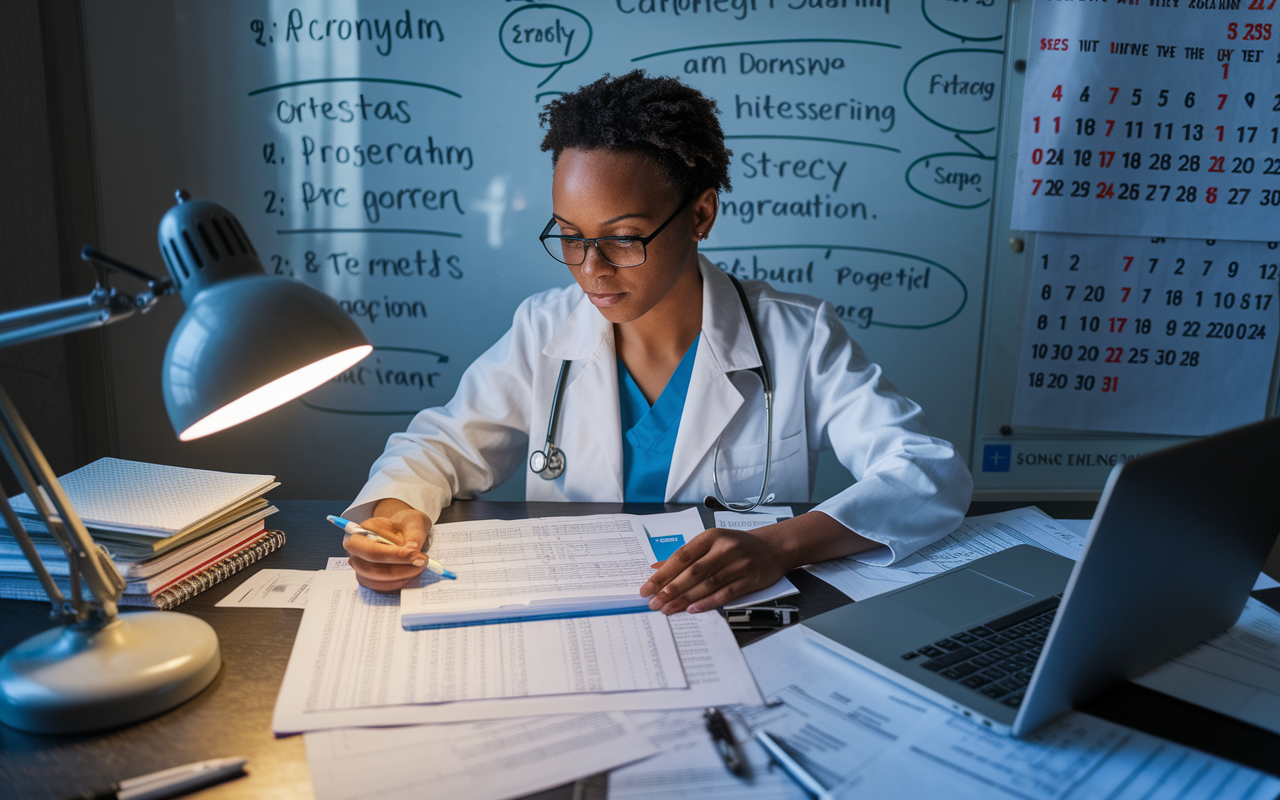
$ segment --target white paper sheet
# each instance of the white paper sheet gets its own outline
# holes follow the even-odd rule
[[[1139,684],[1280,734],[1280,614],[1254,599],[1250,599],[1235,626],[1132,682]]]
[[[315,571],[272,569],[263,569],[255,574],[217,603],[216,607],[253,608],[305,608]]]
[[[717,614],[638,614],[429,631],[405,631],[398,626],[397,598],[359,590],[349,570],[318,573],[274,711],[273,730],[281,734],[334,728],[456,722],[552,714],[701,707],[733,703],[759,703],[759,693],[727,623]],[[577,682],[581,676],[584,693],[540,695],[536,689],[557,681]],[[606,675],[612,686],[658,684],[663,677],[671,688],[636,691],[602,691]],[[664,627],[670,632],[677,654],[674,666],[665,650],[653,651]],[[508,696],[497,699],[475,699],[480,683]],[[441,697],[450,686],[465,687],[467,692]],[[410,648],[405,642],[419,636],[429,643]],[[463,640],[471,644],[465,651],[456,646]],[[551,636],[534,634],[534,630],[552,631]],[[583,662],[581,675],[571,667]],[[580,650],[573,652],[574,631]],[[480,661],[481,643],[488,658]],[[594,639],[594,650],[582,649]]]
[[[789,506],[759,506],[752,513],[742,513],[723,511],[715,511],[714,516],[716,527],[728,528],[751,529],[774,523],[780,519],[788,519],[794,516],[793,509]]]
[[[345,729],[305,735],[307,756],[317,800],[353,800],[375,796],[384,800],[417,800],[424,797],[465,798],[469,800],[498,800],[530,794],[646,757],[658,751],[630,720],[618,712],[585,715],[540,717],[485,722],[375,729]]]
[[[799,753],[810,772],[834,788],[835,798],[934,798],[986,800],[997,797],[1049,800],[1114,798],[1118,800],[1200,800],[1273,798],[1280,789],[1279,779],[1083,714],[1072,713],[1026,739],[1017,741],[988,731],[879,678],[812,641],[819,635],[798,625],[746,647],[745,653],[767,699],[784,701],[780,707],[732,712],[744,728],[769,730]],[[676,797],[725,798],[747,796],[749,786],[728,774],[705,736],[690,730],[683,735],[658,737],[687,745],[610,773],[610,797],[631,799]],[[752,744],[747,745],[760,783],[749,795],[789,799],[806,797],[796,786],[787,787],[761,765],[762,756]],[[694,791],[675,792],[686,785]]]
[[[809,572],[831,584],[856,601],[898,588],[1018,544],[1031,544],[1072,559],[1078,558],[1085,537],[1061,525],[1038,509],[1032,506],[1010,511],[966,518],[956,531],[890,567],[870,566],[849,557],[807,566]]]
[[[431,624],[436,614],[445,619],[494,611],[498,606],[512,606],[500,612],[504,618],[536,614],[538,602],[581,600],[584,611],[601,605],[586,598],[610,599],[645,606],[638,589],[652,573],[653,554],[644,527],[632,515],[596,515],[515,520],[487,520],[434,525],[430,554],[459,576],[457,580],[440,580],[426,573],[427,582],[401,590],[400,620],[406,627]]]
[[[950,800],[989,800],[995,796],[1029,800],[1272,800],[1280,790],[1280,780],[1236,764],[1080,713],[1071,713],[1026,739],[1017,741],[991,732],[953,715],[895,746],[831,794],[834,800],[861,798],[946,798]]]
[[[772,766],[766,753],[750,736],[760,728],[783,738],[806,758],[806,766],[829,785],[836,785],[928,719],[945,712],[901,689],[894,688],[865,670],[852,669],[850,663],[792,633],[792,628],[751,644],[743,651],[770,706],[726,708],[726,715],[752,766],[751,779],[740,779],[727,772],[701,720],[684,715],[630,715],[663,754],[610,773],[610,798],[633,800],[668,798],[735,798],[744,796],[799,800],[808,796],[778,768]]]
[[[637,515],[633,518],[640,522],[651,539],[667,536],[679,536],[686,539],[691,538],[705,529],[697,508],[689,508],[678,512],[647,515]]]

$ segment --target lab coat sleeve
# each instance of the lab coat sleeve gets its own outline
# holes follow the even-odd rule
[[[532,373],[531,361],[538,349],[532,341],[531,303],[528,299],[517,309],[511,330],[466,369],[454,396],[446,406],[425,409],[416,414],[405,432],[391,435],[380,457],[372,465],[368,480],[344,516],[358,522],[371,517],[379,501],[395,497],[424,512],[434,521],[453,497],[470,498],[505,481],[524,460],[527,449]]]
[[[957,529],[972,497],[973,478],[950,443],[928,435],[922,409],[897,391],[849,337],[830,304],[823,302],[818,310],[808,357],[807,387],[808,428],[818,447],[831,447],[858,482],[815,507],[859,534],[884,545],[854,556],[856,560],[876,566],[894,563]]]

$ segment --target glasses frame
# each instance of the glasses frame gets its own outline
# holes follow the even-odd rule
[[[682,202],[672,215],[647,237],[627,236],[614,236],[591,238],[549,234],[551,228],[558,222],[554,214],[538,238],[545,249],[554,260],[567,266],[578,266],[586,262],[587,246],[594,246],[600,259],[610,265],[620,269],[626,269],[644,265],[647,261],[647,246],[696,199],[691,197]],[[602,241],[616,241],[619,240],[630,240],[639,242],[643,249],[644,258],[640,263],[629,265],[619,265],[609,260],[599,248],[598,243]],[[547,244],[550,239],[560,240],[562,249],[564,240],[583,242],[583,260],[573,265],[556,256]]]

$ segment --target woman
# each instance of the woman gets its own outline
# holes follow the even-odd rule
[[[766,458],[767,413],[757,367],[767,358],[775,388],[768,492],[779,502],[808,502],[819,449],[830,446],[859,481],[807,514],[751,531],[708,530],[680,548],[639,590],[663,613],[705,611],[772,584],[796,566],[853,554],[872,564],[890,564],[955,529],[970,499],[972,478],[949,444],[926,435],[922,410],[897,392],[851,340],[828,302],[775,291],[763,282],[745,282],[745,295],[696,249],[716,222],[719,190],[729,190],[729,158],[713,101],[672,78],[649,78],[639,70],[615,79],[607,76],[551,103],[541,118],[548,131],[541,147],[553,156],[553,217],[542,237],[549,254],[569,267],[577,285],[538,294],[520,304],[509,332],[467,370],[448,406],[420,411],[405,433],[393,435],[347,515],[401,546],[349,537],[350,562],[363,586],[394,591],[419,575],[431,524],[452,497],[471,497],[525,468],[527,499],[592,502],[633,501],[695,503],[723,488],[730,501],[758,495]],[[548,481],[526,466],[547,441],[551,403],[567,362],[554,438],[568,462],[562,474]],[[754,317],[765,352],[758,352],[744,305]]]

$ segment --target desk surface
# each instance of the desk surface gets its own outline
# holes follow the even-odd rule
[[[235,755],[249,757],[248,776],[206,791],[199,798],[278,799],[312,797],[302,736],[275,739],[270,726],[271,714],[301,616],[296,610],[215,608],[216,603],[257,568],[324,569],[328,556],[341,555],[341,538],[323,516],[341,513],[341,503],[324,501],[283,501],[269,523],[289,534],[286,546],[235,578],[204,593],[178,608],[208,621],[219,633],[224,665],[210,688],[184,706],[137,725],[96,735],[61,737],[32,736],[0,726],[0,783],[6,796],[59,800],[112,781],[198,760]],[[1131,684],[1124,684],[1085,707],[1087,712],[1277,774],[1280,737]],[[494,503],[480,501],[454,504],[445,510],[441,521],[618,512],[651,513],[665,509],[657,505]],[[48,626],[47,604],[0,600],[0,653]],[[802,593],[797,604],[806,618],[850,602],[842,593],[800,569],[788,575]],[[1042,504],[1047,512],[1060,517],[1087,517],[1092,511],[1091,503]],[[980,503],[970,513],[990,513],[1016,504]],[[571,797],[568,786],[537,795],[542,800]],[[1257,594],[1274,607],[1280,607],[1280,589]],[[757,634],[739,634],[743,645]]]

